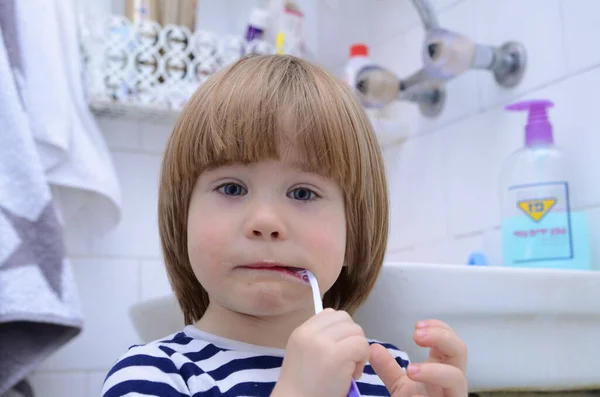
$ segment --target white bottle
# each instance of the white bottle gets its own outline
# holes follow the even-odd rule
[[[364,67],[372,63],[368,56],[368,47],[364,44],[353,44],[350,48],[350,56],[348,61],[345,66],[344,75],[344,80],[356,93],[356,77],[359,71]]]

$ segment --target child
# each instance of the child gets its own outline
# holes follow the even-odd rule
[[[176,124],[164,155],[159,196],[159,225],[163,250],[170,281],[188,324],[182,332],[142,346],[133,346],[113,367],[104,383],[103,396],[310,396],[345,397],[354,378],[362,396],[466,396],[466,350],[463,343],[447,325],[432,319],[416,326],[415,342],[432,350],[427,363],[408,366],[408,357],[395,347],[370,342],[349,315],[366,299],[382,266],[388,231],[388,200],[383,161],[371,124],[350,89],[322,69],[289,55],[247,56],[209,79],[197,90]],[[296,268],[310,269],[318,280],[326,310],[314,315],[311,289],[296,276]]]

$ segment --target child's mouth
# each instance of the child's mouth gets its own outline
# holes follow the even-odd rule
[[[304,281],[302,276],[299,272],[304,269],[294,267],[277,264],[271,263],[255,263],[257,264],[252,264],[240,266],[242,268],[253,270],[262,271],[267,271],[276,272],[290,276],[298,279]]]

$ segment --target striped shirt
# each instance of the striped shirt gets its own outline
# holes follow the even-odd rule
[[[256,346],[206,333],[189,324],[183,331],[166,338],[143,345],[132,346],[125,355],[118,360],[105,379],[102,392],[103,397],[131,396],[190,397],[269,396],[272,391],[279,376],[284,354],[284,349]],[[362,396],[389,396],[388,391],[368,363],[357,385]],[[390,351],[400,365],[404,368],[408,365],[408,355],[391,345],[381,344]]]

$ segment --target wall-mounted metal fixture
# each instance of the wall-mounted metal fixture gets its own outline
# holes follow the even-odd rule
[[[365,104],[372,106],[384,106],[396,100],[406,100],[418,103],[422,114],[428,117],[435,117],[442,112],[446,99],[445,83],[471,69],[487,70],[492,72],[497,83],[506,88],[515,87],[522,79],[526,66],[526,50],[519,42],[508,42],[500,46],[481,45],[460,34],[441,28],[429,0],[412,0],[421,18],[426,33],[422,53],[424,67],[406,78],[399,78],[392,73],[376,66],[369,66],[358,73],[357,79],[358,83],[357,88]]]

